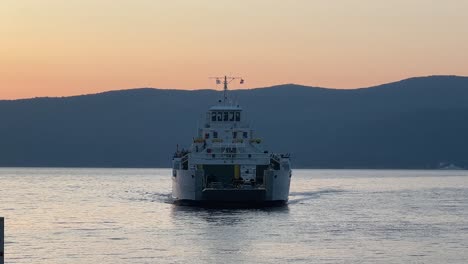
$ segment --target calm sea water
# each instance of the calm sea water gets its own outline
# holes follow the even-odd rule
[[[390,171],[368,170],[294,170],[289,206],[271,209],[206,209],[174,206],[170,199],[170,169],[61,169],[5,168],[0,170],[0,215],[6,217],[6,263],[286,263],[468,263],[468,171]]]

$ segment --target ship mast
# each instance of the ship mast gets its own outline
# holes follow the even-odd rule
[[[232,82],[234,80],[238,79],[240,80],[240,84],[242,84],[244,83],[244,79],[241,77],[236,77],[226,76],[226,75],[222,77],[210,77],[210,79],[216,79],[216,84],[221,84],[221,79],[225,79],[223,81],[223,102],[226,106],[228,100],[227,95],[228,88],[228,84]]]
[[[227,76],[224,76],[224,84],[223,82],[224,86],[224,104],[226,104],[227,100],[227,93],[228,87]]]

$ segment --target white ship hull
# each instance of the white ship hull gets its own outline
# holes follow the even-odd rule
[[[263,178],[263,184],[259,186],[253,186],[249,184],[243,184],[235,187],[233,186],[214,187],[206,186],[205,178],[203,171],[191,170],[174,170],[172,178],[172,197],[177,204],[197,204],[201,205],[208,204],[233,204],[251,206],[262,205],[279,205],[287,203],[288,199],[290,184],[291,170],[273,170],[265,171]]]

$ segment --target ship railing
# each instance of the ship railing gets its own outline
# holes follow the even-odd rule
[[[212,145],[216,147],[245,147],[246,145],[246,140],[241,140],[243,139],[238,140],[234,140],[226,142],[225,143],[223,139],[212,139]]]
[[[277,162],[281,162],[279,161],[283,158],[286,159],[288,159],[290,158],[290,154],[289,153],[285,154],[278,154],[272,153],[271,155],[271,159],[272,159]]]
[[[265,158],[269,158],[269,155],[264,153],[208,153],[200,153],[196,155],[193,156],[197,158],[214,159],[248,159]]]
[[[273,154],[273,153],[270,155],[271,159],[272,159],[277,162],[279,163],[280,161],[280,156],[279,158],[277,154]]]
[[[181,162],[182,163],[183,163],[187,161],[189,157],[189,153],[185,154],[183,157],[182,155]]]

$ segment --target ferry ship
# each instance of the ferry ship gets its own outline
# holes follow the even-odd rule
[[[172,197],[176,204],[189,205],[198,205],[223,204],[247,206],[266,206],[283,205],[287,203],[289,194],[291,174],[290,155],[286,154],[271,153],[265,149],[262,143],[262,139],[258,137],[245,118],[242,108],[228,99],[228,84],[237,79],[242,83],[245,82],[241,77],[214,77],[217,84],[224,84],[224,97],[208,110],[203,125],[198,128],[198,133],[188,149],[176,150],[172,162]]]

